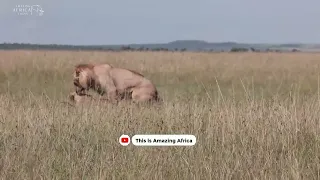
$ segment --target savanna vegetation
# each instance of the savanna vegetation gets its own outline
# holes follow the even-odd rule
[[[105,52],[85,51],[79,52],[57,51],[19,51],[0,51],[0,179],[188,179],[320,179],[320,169],[320,54],[312,53],[202,53],[180,52]],[[75,64],[89,62],[105,62],[120,67],[132,69],[142,73],[155,83],[165,104],[155,107],[122,103],[116,105],[110,104],[102,105],[92,104],[75,108],[62,103],[73,89],[72,85],[72,72]],[[138,147],[131,144],[125,147],[120,145],[118,139],[123,134],[192,134],[197,137],[197,145],[189,147]]]

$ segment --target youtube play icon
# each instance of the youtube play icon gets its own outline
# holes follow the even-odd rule
[[[124,137],[122,139],[121,137],[121,142],[124,143],[128,143],[129,139]]]
[[[127,135],[122,135],[121,137],[120,135],[119,142],[122,146],[126,146],[130,144],[130,137]]]

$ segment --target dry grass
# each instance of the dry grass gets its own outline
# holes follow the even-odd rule
[[[270,53],[238,53],[233,54],[223,53],[210,54],[200,53],[124,52],[120,53],[87,52],[1,51],[0,56],[0,94],[0,179],[179,179],[320,179],[320,131],[319,114],[320,102],[320,54],[294,53],[289,54],[283,53],[276,54]],[[72,89],[71,75],[74,64],[88,62],[105,62],[139,71],[155,82],[166,104],[160,107],[151,107],[126,104],[98,106],[94,105],[82,108],[72,108],[59,103],[65,99]],[[117,141],[121,134],[135,135],[148,133],[178,134],[182,133],[193,134],[197,137],[197,145],[190,147],[136,147],[132,145],[123,148]]]

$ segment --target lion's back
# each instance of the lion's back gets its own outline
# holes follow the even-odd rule
[[[145,78],[140,74],[130,70],[121,68],[113,68],[110,74],[114,80],[115,83],[119,86],[121,86],[125,88],[128,87],[134,87],[140,84]]]

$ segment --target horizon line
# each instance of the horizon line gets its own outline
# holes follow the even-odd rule
[[[264,42],[256,43],[245,42],[227,41],[219,41],[213,42],[202,40],[173,40],[175,41],[171,41],[164,43],[165,42],[141,43],[134,43],[110,44],[68,44],[44,43],[38,43],[20,42],[1,42],[0,44],[20,44],[39,45],[53,45],[72,46],[117,46],[136,45],[155,45],[160,44],[160,45],[164,44],[164,45],[172,43],[179,41],[186,41],[184,42],[193,41],[202,41],[203,43],[216,44],[226,43],[243,44],[262,45],[283,45],[290,44],[309,45],[320,45],[320,43],[310,43],[296,42],[292,42],[274,43],[262,43]]]

